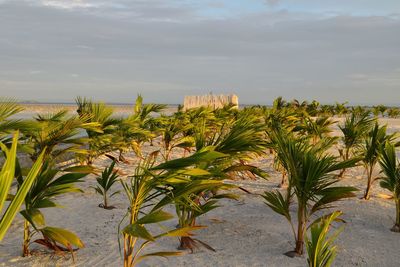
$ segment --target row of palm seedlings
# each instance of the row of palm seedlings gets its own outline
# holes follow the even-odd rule
[[[337,116],[341,117],[347,115],[354,114],[361,115],[366,113],[369,115],[376,117],[399,118],[400,116],[400,109],[397,107],[391,107],[383,105],[379,105],[371,107],[365,106],[349,106],[347,102],[341,103],[337,102],[333,105],[325,104],[320,104],[318,101],[314,100],[310,102],[306,101],[301,102],[296,99],[289,101],[284,100],[282,97],[278,97],[273,103],[273,109],[283,109],[288,108],[296,110],[300,112],[305,112],[311,116],[315,117],[319,117],[330,116],[328,117]]]
[[[2,216],[0,238],[4,235],[16,213],[20,212],[24,221],[23,256],[31,255],[31,243],[37,243],[57,252],[66,251],[72,252],[85,246],[83,241],[70,230],[47,225],[42,209],[59,207],[56,200],[60,195],[83,191],[77,185],[85,180],[87,175],[100,173],[93,164],[98,157],[105,155],[112,159],[112,164],[101,172],[93,189],[103,197],[102,209],[113,209],[108,199],[118,192],[111,187],[120,182],[128,202],[126,215],[122,218],[119,229],[124,266],[134,266],[147,257],[181,255],[178,251],[143,252],[148,245],[162,237],[174,237],[179,239],[179,248],[191,251],[200,247],[216,250],[196,236],[196,230],[206,227],[198,224],[199,217],[215,209],[222,198],[238,199],[237,189],[246,190],[225,181],[235,179],[267,178],[267,174],[259,167],[251,164],[255,159],[272,155],[274,168],[282,173],[281,190],[266,191],[262,196],[267,206],[287,219],[293,231],[295,249],[285,254],[291,256],[302,255],[307,248],[309,266],[330,266],[337,252],[332,240],[339,234],[328,235],[332,223],[340,221],[341,211],[332,211],[335,202],[356,195],[357,188],[337,185],[349,169],[359,165],[365,167],[367,184],[363,198],[369,199],[374,181],[381,179],[380,185],[391,192],[396,204],[396,221],[392,231],[400,231],[399,168],[395,152],[397,135],[387,133],[386,126],[381,126],[371,111],[360,107],[349,109],[343,104],[337,104],[328,109],[317,102],[287,102],[280,98],[274,101],[273,107],[250,107],[239,110],[231,106],[215,110],[204,107],[184,111],[180,109],[172,115],[162,114],[165,105],[145,104],[139,95],[131,113],[125,116],[116,116],[111,106],[84,98],[77,98],[77,115],[72,115],[63,110],[52,114],[38,114],[31,120],[20,120],[11,118],[23,109],[14,101],[1,101],[0,106],[0,142],[4,160],[1,176],[0,209],[5,201],[11,202]],[[139,159],[139,165],[132,168],[132,174],[125,178],[119,176],[115,167],[122,162],[130,164],[124,155],[132,150]],[[150,233],[147,224],[157,224],[174,218],[179,222],[175,229],[161,228],[159,232]],[[342,133],[340,137],[332,136],[336,122],[332,115],[345,116],[344,121],[338,124],[338,130]],[[34,164],[30,172],[17,158],[26,154]],[[154,147],[154,152],[147,154],[141,150],[146,142]],[[175,215],[168,213],[163,208],[174,206]],[[74,165],[66,165],[65,161],[74,158]],[[377,174],[376,165],[381,165],[381,172]],[[17,188],[10,190],[13,179]]]
[[[56,198],[63,194],[82,191],[76,185],[88,174],[94,171],[92,165],[95,158],[112,151],[119,151],[118,161],[123,161],[123,153],[132,149],[139,157],[143,157],[140,147],[145,141],[152,141],[159,134],[164,145],[160,151],[166,164],[170,163],[168,155],[173,149],[180,147],[190,151],[192,144],[196,156],[191,160],[185,157],[184,165],[174,161],[172,165],[162,165],[154,169],[155,175],[160,176],[160,170],[165,169],[173,177],[156,186],[163,189],[164,199],[155,210],[172,202],[176,207],[181,229],[196,229],[195,222],[197,217],[215,208],[217,199],[224,197],[235,198],[229,194],[217,194],[218,189],[232,187],[224,184],[222,180],[233,173],[241,173],[262,174],[257,168],[243,163],[252,153],[262,153],[262,133],[243,119],[236,123],[232,118],[229,122],[219,123],[216,115],[207,110],[203,110],[211,119],[207,123],[216,132],[210,132],[206,138],[201,139],[200,131],[207,129],[205,124],[195,129],[191,125],[199,118],[190,113],[173,116],[161,116],[157,119],[148,115],[164,107],[159,105],[143,105],[139,96],[132,114],[126,118],[114,118],[111,108],[101,103],[94,103],[89,100],[77,98],[78,116],[70,115],[65,110],[51,114],[38,114],[33,120],[25,121],[8,119],[16,112],[9,112],[2,122],[10,127],[3,132],[2,139],[4,143],[3,151],[10,142],[8,136],[14,129],[20,129],[23,134],[19,139],[21,153],[26,153],[30,159],[41,166],[36,178],[25,197],[23,210],[20,212],[24,219],[23,256],[29,256],[32,242],[44,245],[50,249],[57,251],[73,251],[75,247],[80,248],[84,246],[82,241],[74,233],[64,229],[47,225],[41,209],[57,207]],[[103,172],[102,179],[98,179],[99,185],[96,190],[104,196],[104,207],[108,209],[107,192],[116,180],[117,176],[112,171],[114,164]],[[17,158],[12,177],[16,179],[18,187],[22,187],[26,178]],[[212,248],[201,241],[190,238],[190,233],[181,238],[181,247],[190,248],[197,243]],[[68,168],[61,163],[72,154],[79,158],[80,165]],[[187,123],[177,123],[175,129],[171,129],[171,121],[178,117],[187,117]],[[127,197],[131,195],[129,189],[137,182],[140,175],[136,175],[130,186],[123,184]],[[16,103],[11,103],[15,110],[20,109]],[[136,260],[128,260],[128,266],[134,264]],[[126,255],[132,256],[132,251],[128,249]],[[157,188],[151,185],[149,193]],[[43,237],[37,239],[32,238],[38,234]],[[191,132],[196,134],[197,138],[190,136]],[[240,146],[235,147],[235,142],[239,142]],[[137,202],[137,197],[129,199]],[[191,170],[184,170],[189,166]],[[86,131],[86,136],[81,133]],[[6,159],[10,158],[6,153]]]

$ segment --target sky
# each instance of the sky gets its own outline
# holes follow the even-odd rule
[[[322,103],[347,102],[351,104],[375,104],[400,105],[400,0],[394,0],[165,0],[0,0],[0,96],[40,102],[73,102],[76,96],[85,96],[97,100],[118,103],[132,103],[139,93],[143,95],[145,102],[180,104],[185,95],[236,93],[243,104],[271,104],[274,98],[281,96],[287,99],[309,100],[316,99]]]

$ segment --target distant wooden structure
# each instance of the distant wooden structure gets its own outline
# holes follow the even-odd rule
[[[221,108],[227,105],[232,105],[238,108],[239,104],[237,95],[233,94],[227,95],[219,95],[207,94],[209,95],[193,96],[185,96],[184,99],[183,109],[186,110],[193,108],[202,107],[202,106],[207,107],[211,107],[209,108],[216,109]]]

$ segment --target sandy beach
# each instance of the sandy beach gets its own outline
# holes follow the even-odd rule
[[[208,226],[196,233],[196,237],[215,248],[216,252],[201,249],[192,253],[186,253],[182,256],[167,259],[159,258],[151,258],[142,262],[141,266],[306,266],[306,257],[290,258],[282,254],[294,248],[293,239],[289,225],[283,217],[279,216],[264,204],[262,198],[258,195],[267,190],[276,189],[280,181],[280,174],[272,169],[272,157],[257,158],[253,163],[267,171],[270,175],[268,180],[243,180],[234,182],[250,191],[252,195],[236,190],[241,200],[221,200],[220,207],[200,218],[198,224]],[[22,237],[22,218],[18,216],[0,246],[0,266],[121,266],[122,262],[118,246],[117,227],[127,208],[126,198],[122,193],[110,199],[116,209],[106,210],[97,207],[102,198],[89,187],[95,185],[95,176],[91,175],[80,186],[85,192],[81,194],[67,194],[58,200],[65,208],[44,210],[49,225],[59,226],[75,231],[84,242],[86,247],[75,253],[75,264],[69,254],[62,256],[45,253],[41,247],[33,245],[37,255],[25,258],[20,257]],[[333,266],[398,266],[400,262],[399,255],[399,235],[388,230],[393,225],[395,204],[391,201],[377,196],[386,193],[376,181],[373,188],[371,201],[360,200],[366,183],[363,167],[357,167],[348,171],[341,183],[354,186],[360,189],[356,197],[337,203],[337,208],[344,212],[343,218],[346,222],[344,231],[340,235],[337,241],[339,251]],[[179,244],[177,239],[161,239],[158,243],[148,247],[150,251],[175,250]],[[128,175],[133,172],[137,159],[133,153],[128,153],[127,157],[130,162],[126,164],[121,163],[118,167],[123,174]],[[388,123],[389,131],[398,131],[400,124],[399,119],[381,119],[380,123]],[[107,157],[101,157],[94,163],[100,170],[111,162]],[[144,145],[145,154],[153,151],[157,147]],[[173,228],[176,224],[176,220],[171,220],[165,224]],[[175,156],[180,156],[182,152],[176,149]],[[339,134],[336,128],[333,134]]]
[[[0,0],[0,267],[272,267],[400,267],[400,1],[348,0],[315,1],[305,0],[168,0]]]

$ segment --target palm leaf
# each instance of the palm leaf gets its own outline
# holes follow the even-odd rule
[[[40,155],[36,162],[35,162],[27,176],[15,195],[12,201],[1,219],[0,224],[0,241],[2,240],[13,219],[18,211],[30,189],[38,174],[43,163],[44,150]],[[7,158],[0,175],[1,178],[0,183],[1,188],[0,193],[0,211],[7,196],[8,192],[11,182],[14,177],[15,163],[16,153],[16,149],[18,137],[18,132],[14,136],[13,142],[11,150],[7,154]]]

